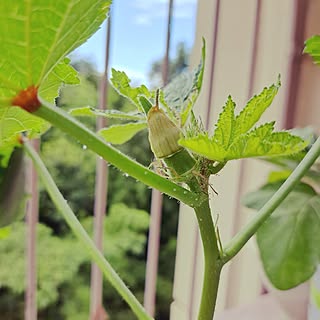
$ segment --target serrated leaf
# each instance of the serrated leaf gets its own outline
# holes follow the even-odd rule
[[[280,79],[277,84],[273,84],[268,88],[264,88],[262,92],[258,95],[256,95],[250,99],[244,108],[236,118],[235,123],[235,135],[237,136],[247,132],[257,123],[261,116],[265,111],[271,104],[274,98],[277,93],[280,86]]]
[[[224,107],[222,112],[220,113],[219,118],[217,122],[215,131],[214,132],[213,141],[219,145],[226,150],[228,149],[234,138],[235,120],[234,110],[235,108],[235,104],[232,99],[230,95]]]
[[[48,76],[41,85],[39,89],[39,95],[46,100],[52,103],[54,103],[57,96],[62,83],[64,84],[73,85],[80,83],[77,72],[70,64],[69,66],[70,59],[66,58],[63,61],[56,65],[52,72]]]
[[[135,135],[140,131],[148,127],[146,122],[138,122],[136,123],[130,123],[119,125],[114,125],[100,130],[99,133],[105,140],[113,144],[122,144],[128,141]]]
[[[293,154],[302,150],[306,147],[307,143],[300,138],[292,135],[287,132],[272,132],[274,124],[274,122],[263,125],[257,128],[252,130],[247,134],[236,137],[231,145],[226,148],[214,140],[214,137],[209,137],[206,135],[200,135],[195,137],[180,139],[178,143],[194,152],[211,160],[222,162],[243,158],[281,156]]]
[[[34,137],[43,132],[47,130],[50,126],[50,124],[18,107],[0,108],[0,148],[13,144],[16,144],[18,134],[24,132],[29,132],[29,137]]]
[[[31,135],[42,132],[49,127],[44,121],[16,108],[11,107],[11,102],[21,91],[31,86],[39,87],[39,93],[43,98],[52,102],[57,95],[61,83],[68,83],[73,84],[77,82],[75,73],[65,56],[88,39],[99,27],[105,18],[111,1],[103,0],[90,0],[86,1],[68,0],[44,1],[40,0],[28,1],[16,1],[2,0],[0,4],[0,40],[2,47],[0,54],[0,146],[14,137],[21,131],[31,131]]]
[[[145,116],[143,114],[139,113],[127,112],[129,113],[119,111],[117,110],[102,110],[91,107],[82,107],[78,108],[70,109],[69,113],[74,116],[101,116],[112,119],[131,120],[136,120],[141,121],[145,120]]]
[[[141,95],[146,97],[147,98],[151,98],[152,96],[152,92],[150,92],[146,86],[142,85],[138,87],[131,87],[130,83],[131,81],[124,71],[118,71],[112,68],[112,73],[111,82],[114,87],[119,93],[120,94],[129,99],[136,107],[140,112],[144,112],[144,110],[140,104],[139,100],[139,96]]]
[[[163,89],[164,99],[167,105],[172,109],[174,114],[180,114],[180,126],[183,127],[187,120],[199,94],[201,89],[203,78],[204,69],[205,61],[205,42],[203,39],[202,54],[202,58],[199,64],[192,72],[188,71],[183,72],[175,78],[167,85]]]
[[[205,134],[201,134],[195,137],[185,138],[180,139],[178,142],[180,145],[192,151],[193,152],[198,154],[209,159],[221,162],[225,161],[226,154],[227,154],[225,149],[223,147],[216,143],[210,138]]]
[[[316,64],[320,65],[320,35],[315,35],[310,38],[306,40],[305,44],[304,53],[306,53],[310,54]]]
[[[260,252],[265,271],[273,285],[278,288],[284,290],[294,287],[310,278],[315,271],[319,263],[320,257],[320,235],[319,231],[320,227],[320,196],[308,185],[300,183],[288,196],[274,212],[271,216],[260,228],[257,233],[257,239]],[[278,189],[280,184],[269,184],[265,186],[258,191],[248,194],[244,199],[245,205],[258,210],[267,202]]]

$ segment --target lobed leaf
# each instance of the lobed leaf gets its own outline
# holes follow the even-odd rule
[[[31,86],[39,87],[38,94],[43,98],[52,102],[58,95],[58,90],[62,83],[73,84],[78,82],[75,71],[69,64],[69,59],[65,59],[66,55],[86,41],[99,27],[106,17],[112,0],[90,0],[86,1],[70,0],[49,0],[19,1],[1,0],[0,5],[0,41],[2,45],[0,56],[0,146],[13,140],[21,131],[30,131],[32,135],[45,131],[49,127],[43,120],[34,117],[30,114],[11,105],[14,98],[22,91]]]
[[[310,54],[316,64],[320,65],[320,35],[315,35],[310,38],[306,40],[305,44],[304,53],[306,53]]]
[[[300,183],[287,197],[274,212],[270,218],[261,226],[257,233],[257,239],[262,261],[267,275],[274,286],[279,289],[286,290],[296,286],[310,278],[315,271],[319,263],[320,255],[320,235],[319,231],[320,225],[320,196],[308,184]],[[258,210],[267,202],[278,189],[281,184],[277,183],[266,185],[259,190],[249,194],[244,199],[244,204],[249,207]]]
[[[146,86],[142,85],[138,87],[131,87],[130,83],[131,81],[124,71],[118,71],[112,68],[112,73],[111,82],[115,89],[122,95],[129,99],[137,108],[140,112],[144,112],[144,110],[140,103],[139,98],[140,95],[144,96],[147,98],[151,98],[153,94],[154,93],[150,92]]]
[[[235,123],[235,134],[236,136],[247,132],[257,123],[261,116],[265,111],[271,104],[274,98],[277,93],[280,86],[280,79],[277,84],[273,84],[268,88],[264,88],[262,92],[258,95],[256,95],[248,101],[247,105],[244,108],[236,118]]]
[[[216,126],[212,140],[226,150],[227,150],[230,145],[233,141],[234,140],[235,118],[234,112],[235,106],[235,104],[232,99],[230,95],[227,101],[223,109],[223,110],[220,114]]]
[[[260,118],[262,114],[274,99],[280,85],[280,81],[276,84],[264,89],[260,94],[253,97],[247,104],[237,117],[234,113],[235,105],[230,95],[216,123],[216,128],[212,137],[202,133],[190,134],[197,131],[188,129],[186,137],[179,140],[179,144],[189,149],[193,152],[214,161],[225,162],[230,160],[253,157],[277,157],[297,154],[306,148],[308,143],[301,138],[284,131],[280,132],[273,132],[274,126],[274,122],[264,124],[259,127],[250,130]]]
[[[180,139],[178,143],[194,152],[211,160],[222,162],[243,158],[281,156],[290,155],[298,152],[302,150],[306,147],[307,143],[299,137],[294,136],[287,132],[272,132],[274,124],[273,122],[262,125],[246,134],[235,137],[231,145],[227,146],[221,144],[221,141],[229,141],[223,139],[222,133],[217,135],[218,141],[215,141],[215,136],[209,137],[206,135],[199,135],[195,137]],[[229,137],[228,132],[225,137]]]
[[[140,113],[136,113],[128,112],[128,113],[116,110],[102,110],[87,106],[88,107],[83,107],[71,109],[69,113],[74,116],[101,116],[112,119],[131,120],[136,120],[141,121],[145,120],[145,116],[144,115]]]
[[[195,153],[211,160],[219,161],[220,162],[224,162],[227,153],[225,149],[217,143],[212,140],[207,134],[201,134],[195,137],[185,138],[180,139],[178,142],[180,145],[190,150]]]
[[[148,127],[146,122],[136,122],[134,123],[130,123],[118,125],[114,125],[100,130],[99,133],[105,140],[113,144],[122,144],[128,141],[135,135],[139,132]]]

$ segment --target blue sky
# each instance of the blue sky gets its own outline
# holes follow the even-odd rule
[[[166,35],[168,0],[114,0],[111,8],[112,24],[111,31],[110,66],[117,69],[126,71],[135,83],[148,82],[146,77],[152,62],[163,57],[165,51]],[[197,7],[196,0],[174,0],[172,30],[170,56],[174,57],[178,42],[185,42],[187,47],[191,49],[194,41],[195,29],[196,11]],[[83,58],[94,63],[99,71],[103,71],[104,65],[104,55],[106,24],[105,22],[102,27],[95,35],[79,48],[70,56],[74,59]]]

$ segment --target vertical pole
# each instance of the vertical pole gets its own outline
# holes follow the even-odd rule
[[[306,19],[309,0],[295,0],[294,5],[294,12],[292,36],[291,52],[290,54],[288,70],[288,86],[286,91],[284,124],[283,125],[284,129],[289,129],[294,127],[295,123],[295,117],[297,109],[297,102],[299,82],[300,82],[301,66],[303,57],[302,53],[305,39]]]
[[[27,203],[26,222],[27,227],[26,230],[26,280],[25,303],[25,320],[37,320],[37,269],[36,246],[36,230],[38,219],[39,204],[38,181],[38,177],[35,169],[31,161],[29,160],[27,165],[28,167],[26,180],[27,184],[26,189],[31,196]],[[40,141],[34,139],[31,143],[36,151],[39,151]]]
[[[94,241],[98,249],[102,252],[103,246],[103,240],[104,218],[106,211],[107,201],[106,203],[108,185],[107,181],[108,177],[108,167],[106,161],[97,156],[96,163],[96,177],[95,192],[94,215]],[[93,263],[91,267],[91,281],[90,304],[90,320],[104,320],[108,318],[107,314],[103,307],[102,301],[103,293],[103,281],[102,274],[97,265]],[[100,80],[99,99],[99,108],[103,111],[106,107],[107,97],[108,75],[109,55],[110,47],[111,21],[110,16],[107,21],[105,56],[105,65],[104,72]],[[98,130],[106,126],[106,119],[98,116],[96,126],[97,130]]]
[[[159,256],[160,236],[162,208],[163,197],[159,191],[153,188],[152,193],[151,202],[150,225],[149,230],[148,245],[146,269],[146,275],[144,295],[144,306],[147,311],[153,318],[155,314],[156,294],[156,288]],[[170,44],[171,28],[173,5],[173,0],[169,0],[167,30],[166,45],[166,49],[162,67],[162,79],[163,85],[167,84],[169,76],[169,58]]]

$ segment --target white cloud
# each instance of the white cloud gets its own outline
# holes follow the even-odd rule
[[[146,25],[150,24],[155,19],[163,19],[167,18],[167,13],[169,0],[155,0],[151,1],[145,0],[137,0],[130,4],[133,6],[133,18],[135,23],[141,25]],[[193,16],[197,1],[198,0],[174,0],[173,4],[174,6],[173,10],[173,14],[174,18],[178,19],[182,19],[189,18]]]

